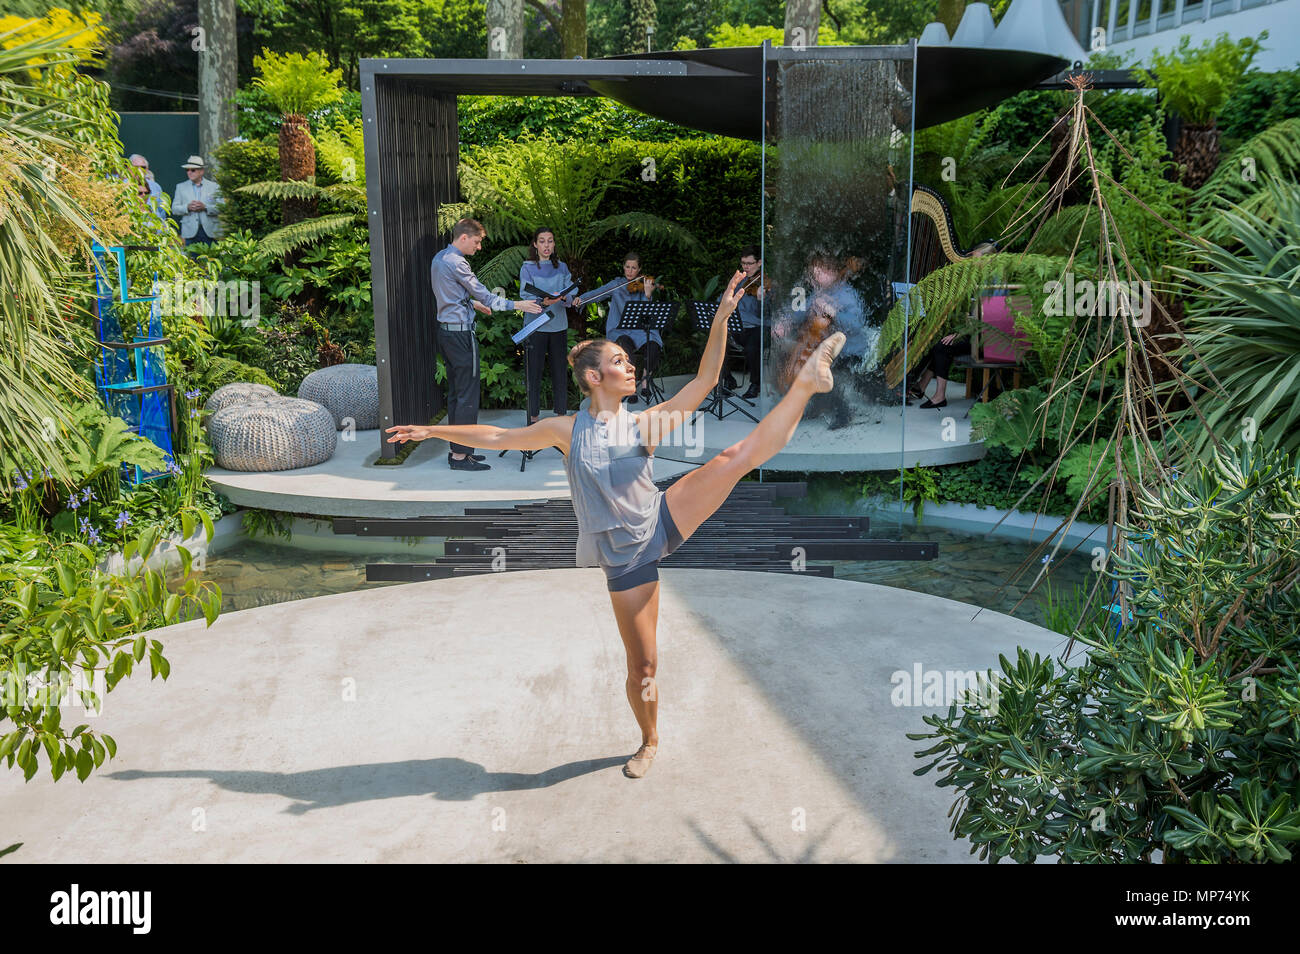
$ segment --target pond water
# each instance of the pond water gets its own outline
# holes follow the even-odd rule
[[[1044,626],[1049,624],[1044,584],[1014,611],[1013,606],[1027,590],[1039,568],[1039,560],[1015,583],[998,592],[1015,568],[1032,552],[1031,544],[930,527],[908,528],[893,537],[938,543],[939,557],[930,561],[809,561],[814,565],[832,562],[837,579],[867,582],[921,592],[980,606]],[[366,563],[392,562],[403,563],[432,561],[397,548],[366,554],[310,551],[257,540],[243,540],[208,559],[202,578],[221,586],[224,612],[394,584],[365,582]],[[1087,556],[1055,559],[1050,581],[1054,596],[1069,598],[1073,586],[1091,585],[1094,579]]]

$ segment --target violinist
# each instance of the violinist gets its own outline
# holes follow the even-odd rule
[[[640,254],[630,250],[625,256],[623,264],[623,276],[579,296],[573,303],[577,307],[606,295],[610,301],[605,334],[606,338],[616,343],[630,355],[642,349],[647,352],[637,390],[642,400],[649,404],[651,397],[649,382],[658,367],[663,345],[662,338],[658,331],[646,331],[642,329],[623,329],[615,331],[620,322],[624,307],[630,301],[651,300],[654,288],[654,277],[643,275]],[[628,404],[636,403],[636,394],[628,398]]]
[[[741,397],[751,400],[759,395],[761,371],[760,358],[760,303],[764,298],[768,283],[767,277],[761,275],[760,249],[755,244],[741,248],[739,263],[745,275],[741,283],[745,291],[736,308],[743,330],[736,338],[743,350],[749,378],[748,388]],[[723,382],[725,389],[734,391],[738,386],[728,366]]]

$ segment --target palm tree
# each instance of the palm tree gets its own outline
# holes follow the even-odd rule
[[[79,190],[107,187],[72,178],[61,159],[84,155],[86,147],[75,138],[88,122],[71,110],[72,96],[43,81],[50,70],[72,66],[86,58],[87,31],[15,41],[18,30],[0,34],[0,291],[0,399],[0,492],[12,489],[15,470],[34,462],[49,469],[54,480],[72,481],[67,461],[77,456],[79,443],[67,408],[73,399],[95,400],[92,382],[78,374],[72,362],[90,343],[83,324],[66,319],[64,303],[84,290],[90,241],[96,236]]]
[[[267,93],[269,101],[283,113],[279,136],[279,156],[282,181],[313,182],[315,175],[316,155],[306,115],[341,99],[341,70],[330,70],[326,59],[314,50],[306,58],[296,52],[285,56],[265,51],[263,55],[254,58],[254,64],[261,74],[253,82]],[[287,197],[282,201],[282,220],[284,225],[290,225],[315,215],[315,199]]]

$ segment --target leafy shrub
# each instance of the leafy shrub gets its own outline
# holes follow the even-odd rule
[[[1255,70],[1247,74],[1225,104],[1217,124],[1224,139],[1230,146],[1234,146],[1287,119],[1300,117],[1300,68],[1287,71],[1266,73]]]
[[[145,631],[182,621],[201,611],[209,627],[220,612],[221,592],[213,583],[200,583],[190,575],[192,554],[180,547],[183,583],[178,592],[170,592],[165,572],[146,569],[143,562],[159,547],[161,533],[150,527],[124,547],[125,559],[140,558],[123,576],[111,576],[97,570],[98,553],[81,542],[58,543],[38,534],[0,525],[0,692],[4,697],[3,717],[15,725],[0,737],[0,759],[21,769],[28,781],[38,772],[40,753],[44,751],[54,780],[73,769],[80,781],[118,751],[114,739],[81,723],[69,731],[61,723],[60,703],[65,697],[93,712],[103,706],[96,680],[101,679],[105,692],[111,691],[148,654],[151,677],[168,677],[170,670],[161,642],[146,638]],[[187,538],[201,518],[209,542],[214,528],[206,514],[185,511],[181,516]]]
[[[1287,862],[1300,835],[1300,593],[1300,469],[1275,449],[1264,452],[1248,446],[1140,495],[1126,556],[1112,556],[1106,576],[1129,591],[1125,623],[1089,621],[1076,637],[1092,649],[1079,665],[1061,666],[1020,649],[1014,664],[1001,656],[995,706],[953,703],[947,714],[922,717],[934,731],[907,736],[935,743],[916,755],[929,761],[916,775],[938,768],[938,785],[956,789],[952,831],[984,859],[1029,862],[1047,854],[1066,862],[1150,862],[1159,850],[1167,862]]]

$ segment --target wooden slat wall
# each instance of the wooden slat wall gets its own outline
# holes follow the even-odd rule
[[[437,230],[437,212],[442,203],[459,201],[457,108],[455,95],[434,92],[411,80],[379,75],[374,81],[378,184],[368,179],[371,191],[378,189],[378,222],[371,216],[372,243],[381,232],[383,255],[374,272],[374,292],[377,362],[380,390],[381,452],[384,457],[395,456],[398,446],[386,443],[382,430],[394,424],[425,424],[446,405],[444,389],[435,383],[435,301],[429,278],[431,258],[449,242],[449,235]]]

